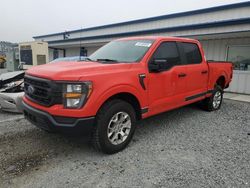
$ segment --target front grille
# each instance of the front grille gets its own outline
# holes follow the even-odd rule
[[[62,86],[50,80],[34,77],[26,75],[24,79],[24,86],[25,96],[26,96],[31,100],[42,105],[47,106],[51,106],[55,104],[62,104]]]

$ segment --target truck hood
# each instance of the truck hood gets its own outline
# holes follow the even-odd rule
[[[112,64],[106,63],[90,62],[86,62],[82,61],[80,62],[64,62],[47,64],[33,67],[26,71],[27,74],[33,76],[44,78],[52,80],[65,80],[76,81],[80,79],[82,77],[92,76],[96,74],[104,74],[116,72],[123,72],[128,70],[131,66],[131,64],[125,63],[120,63]]]

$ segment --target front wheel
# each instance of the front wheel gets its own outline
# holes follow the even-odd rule
[[[95,148],[105,153],[112,154],[120,151],[124,149],[128,145],[131,140],[135,130],[136,117],[135,112],[133,108],[130,104],[126,102],[121,100],[115,99],[116,100],[109,101],[101,108],[97,115],[96,122],[96,126],[94,129],[92,137],[92,143]]]
[[[205,110],[210,111],[218,110],[221,106],[223,98],[223,89],[218,85],[216,85],[214,89],[213,93],[210,97],[205,99],[202,101],[202,105]]]

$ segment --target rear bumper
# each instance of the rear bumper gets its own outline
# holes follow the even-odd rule
[[[33,124],[42,129],[49,131],[53,130],[72,131],[77,131],[89,133],[92,129],[95,123],[95,117],[81,118],[70,117],[54,116],[51,115],[46,112],[34,108],[22,101],[22,106],[25,118],[31,122]]]

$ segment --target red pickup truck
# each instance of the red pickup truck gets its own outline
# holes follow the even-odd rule
[[[23,99],[23,106],[25,117],[34,124],[46,131],[53,131],[83,128],[87,130],[91,130],[92,136],[92,142],[95,147],[105,153],[114,153],[124,149],[131,140],[136,127],[136,121],[195,102],[201,101],[202,106],[209,111],[218,110],[221,106],[223,95],[223,89],[227,88],[232,78],[232,64],[228,62],[220,62],[206,61],[201,45],[197,40],[181,38],[167,37],[137,37],[125,38],[113,41],[102,47],[90,56],[86,60],[77,62],[65,62],[54,64],[43,65],[31,68],[26,73],[24,80],[25,95]]]

